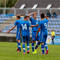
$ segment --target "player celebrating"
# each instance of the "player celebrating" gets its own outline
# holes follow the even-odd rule
[[[38,26],[34,27],[32,27],[32,52],[34,52],[35,47],[34,46],[35,41],[37,45],[36,35],[37,29],[38,31]],[[37,25],[38,23],[36,16],[38,14],[35,12],[31,13],[30,12],[29,16],[33,15],[33,17],[30,17],[31,25]]]
[[[25,54],[25,42],[27,42],[27,53],[29,53],[29,44],[30,34],[29,27],[34,27],[34,25],[31,25],[29,21],[29,16],[25,16],[23,21],[21,25],[22,28],[21,29],[23,42],[23,54]]]
[[[29,53],[29,33],[30,35],[29,30],[30,24],[28,20],[28,16],[25,16],[23,21],[21,25],[21,29],[23,42],[23,54],[25,54],[25,42],[27,42],[27,53]]]
[[[35,51],[32,53],[35,54],[37,53],[37,50],[36,49],[38,48],[38,44],[39,46],[41,42],[42,55],[43,54],[45,53],[44,50],[45,45],[46,47],[46,54],[48,54],[48,48],[46,44],[47,34],[48,34],[47,31],[48,21],[49,20],[45,19],[45,16],[42,12],[41,16],[41,20],[43,20],[39,22],[39,28],[36,35],[37,36],[40,29],[40,40],[37,45],[36,44]]]
[[[54,44],[55,32],[53,29],[51,32],[51,37],[53,45],[54,45]]]
[[[16,27],[17,27],[17,31],[16,35],[17,45],[18,45],[17,52],[21,52],[21,48],[20,37],[20,33],[21,25],[22,21],[20,20],[20,16],[17,16],[17,20],[15,21],[14,26],[6,33],[8,33],[14,29]]]

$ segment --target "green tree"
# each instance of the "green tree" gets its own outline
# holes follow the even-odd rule
[[[13,7],[18,0],[0,0],[0,7],[5,7],[5,3],[6,5],[6,7]]]
[[[18,0],[8,0],[6,4],[6,7],[13,7],[17,1]]]

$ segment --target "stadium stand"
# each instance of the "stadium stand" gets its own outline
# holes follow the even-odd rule
[[[17,8],[21,9],[20,8],[24,3],[25,5],[24,9],[25,8],[33,8],[34,5],[37,4],[37,8],[47,8],[47,7],[50,3],[52,9],[53,8],[60,8],[60,2],[59,4],[60,0],[25,0],[21,1],[23,0],[18,0],[18,1],[15,5],[14,7]],[[21,11],[22,10],[17,10],[17,14],[23,12],[23,10]],[[55,12],[58,14],[60,14],[60,11],[59,10]],[[39,11],[42,12],[48,12],[46,11]],[[52,11],[53,13],[53,10]]]
[[[60,2],[60,0],[23,0],[23,1],[22,0],[18,0],[18,2],[15,4],[15,8],[20,8],[22,4],[25,4],[26,5],[25,8],[32,8],[35,4],[38,4],[37,8],[45,8],[50,4],[52,5],[52,7],[55,7],[56,8],[60,6],[60,3],[59,2]],[[14,23],[15,19],[10,19],[11,17],[14,16],[14,14],[7,14],[6,16],[3,15],[3,17],[5,17],[6,19],[4,19],[2,20],[0,19],[0,29],[2,29],[2,32],[5,32],[8,30],[13,26],[13,23]],[[57,35],[59,35],[60,34],[60,30],[59,29],[60,28],[60,20],[58,18],[60,18],[60,15],[57,16],[57,18],[51,18],[49,19],[49,26],[48,26],[48,30],[50,35],[51,34],[51,30],[53,30],[54,29]],[[16,14],[23,14],[24,15],[26,13],[26,10],[16,10]],[[13,31],[11,31],[12,35],[13,33],[16,33],[16,29],[13,30]],[[40,14],[41,12],[45,12],[46,13],[47,11],[46,10],[40,11]],[[32,11],[37,11],[37,10],[29,10],[29,12],[32,12]],[[57,13],[59,13],[57,9]],[[1,14],[0,17],[2,16]],[[2,25],[4,26],[2,27]],[[44,4],[43,4],[44,3]],[[59,10],[60,11],[60,10]],[[7,18],[6,17],[7,17]],[[12,25],[12,26],[11,25]]]
[[[55,30],[56,35],[60,35],[60,19],[55,19],[57,18],[53,19],[49,19],[49,23],[48,28],[49,34],[51,34],[51,30]]]
[[[12,24],[13,24],[15,20],[11,18],[13,17],[11,16],[15,16],[12,14],[5,15],[4,14],[0,15],[0,30],[1,28],[2,32],[6,32],[8,28],[9,29],[12,27],[10,27],[12,22]]]
[[[57,36],[58,35],[60,34],[60,20],[57,18],[50,18],[49,20],[48,29],[49,33],[47,34],[51,34],[51,30],[55,30]],[[7,31],[11,28],[13,27],[14,23],[15,20],[13,19],[9,19],[11,20],[6,20],[2,23],[0,23],[0,26],[4,25],[3,26],[2,28],[1,26],[2,32],[6,32]],[[16,27],[15,29],[10,32],[10,33],[15,34],[16,32]]]
[[[25,0],[21,1],[23,0],[18,0],[18,1],[15,6],[16,8],[20,8],[21,5],[24,4],[26,5],[25,8],[31,8],[36,4],[38,4],[38,8],[46,8],[48,6],[46,5],[52,4],[53,9],[54,8],[56,8],[60,7],[60,0]]]

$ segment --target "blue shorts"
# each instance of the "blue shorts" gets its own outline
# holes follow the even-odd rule
[[[45,44],[47,37],[47,35],[41,34],[40,35],[40,42],[44,42]]]
[[[22,36],[22,42],[25,42],[23,43],[28,42],[29,42],[30,39],[29,36]]]
[[[16,35],[16,39],[19,40],[21,40],[20,33],[19,31]]]
[[[32,41],[36,41],[36,31],[32,31]]]

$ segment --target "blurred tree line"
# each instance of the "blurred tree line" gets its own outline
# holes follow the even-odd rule
[[[0,8],[6,8],[4,7],[9,8],[14,7],[14,6],[18,0],[0,0]],[[0,9],[0,14],[4,13],[2,9]],[[5,10],[6,15],[9,11],[10,10]]]
[[[0,7],[13,7],[18,0],[0,0]]]

